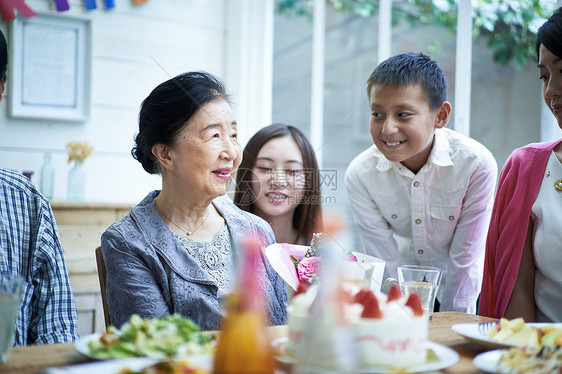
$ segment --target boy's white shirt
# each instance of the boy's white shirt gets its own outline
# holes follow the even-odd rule
[[[492,208],[497,174],[497,164],[491,152],[478,142],[447,128],[435,130],[435,140],[428,161],[416,175],[400,163],[388,161],[374,144],[355,158],[346,171],[346,188],[365,252],[386,261],[385,276],[397,277],[397,266],[401,264],[419,264],[439,267],[444,271],[438,295],[442,311],[457,311],[476,313],[475,303],[481,287],[486,237]]]

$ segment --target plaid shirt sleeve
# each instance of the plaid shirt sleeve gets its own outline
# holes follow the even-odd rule
[[[24,280],[20,309],[16,321],[16,331],[14,345],[40,344],[70,342],[78,340],[76,307],[68,276],[61,244],[53,213],[49,203],[36,189],[30,181],[17,173],[0,169],[0,271],[20,275]]]

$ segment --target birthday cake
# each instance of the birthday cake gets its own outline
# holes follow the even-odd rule
[[[428,334],[428,317],[423,311],[418,294],[413,294],[406,300],[400,292],[400,287],[392,287],[387,296],[367,290],[361,290],[351,295],[343,305],[345,319],[352,327],[355,345],[360,361],[360,367],[376,367],[380,366],[399,367],[405,367],[426,362],[427,356],[426,345]],[[316,296],[317,286],[311,286],[306,291],[297,294],[292,298],[287,310],[289,337],[287,345],[287,354],[294,355],[299,348],[311,306]],[[325,331],[318,331],[317,334],[329,333]]]

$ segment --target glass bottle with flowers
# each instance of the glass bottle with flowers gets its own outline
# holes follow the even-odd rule
[[[66,147],[69,151],[68,163],[74,162],[73,167],[69,170],[68,179],[68,183],[67,200],[83,200],[85,193],[85,171],[83,167],[84,160],[93,152],[93,147],[87,142],[76,142],[72,141],[67,144]]]

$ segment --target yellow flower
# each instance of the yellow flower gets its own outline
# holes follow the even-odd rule
[[[81,143],[73,141],[70,141],[66,146],[67,149],[69,149],[69,154],[68,163],[75,161],[82,163],[93,151],[93,147],[86,141]]]

